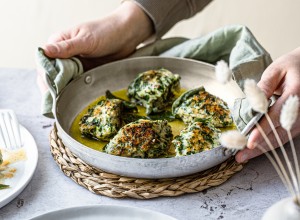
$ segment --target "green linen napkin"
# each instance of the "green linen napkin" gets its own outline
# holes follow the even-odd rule
[[[130,57],[149,56],[180,57],[198,60],[214,64],[220,60],[225,60],[229,65],[233,72],[233,78],[242,89],[243,83],[245,79],[250,78],[259,81],[262,73],[272,60],[269,54],[258,42],[248,28],[242,25],[231,25],[219,29],[207,35],[193,39],[179,38],[171,38],[159,40],[147,46],[140,48]],[[82,66],[79,60],[75,58],[67,59],[50,59],[45,56],[40,48],[37,53],[39,64],[50,77],[53,81],[53,84],[59,93],[62,87],[79,75],[83,73]],[[245,99],[240,99],[235,101],[233,116],[238,127],[241,131],[252,117],[251,110]],[[46,94],[42,108],[42,113],[46,116],[51,116],[52,103],[49,94]]]
[[[80,60],[74,57],[67,59],[51,59],[45,56],[42,48],[38,48],[36,55],[36,60],[39,71],[40,70],[48,75],[51,82],[56,91],[56,94],[59,94],[64,87],[72,80],[79,76],[83,73],[83,66]],[[43,95],[42,102],[42,114],[47,117],[54,118],[52,111],[53,100],[49,90]]]

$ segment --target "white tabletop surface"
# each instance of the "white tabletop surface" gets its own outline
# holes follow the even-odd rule
[[[40,112],[41,96],[36,84],[36,70],[12,69],[1,68],[0,71],[0,108],[10,108],[15,110],[20,123],[28,129],[35,139],[38,146],[39,154],[38,166],[33,178],[29,184],[21,194],[9,204],[0,209],[0,219],[10,220],[11,219],[28,219],[46,212],[59,209],[76,206],[102,204],[110,204],[140,207],[160,212],[182,220],[203,219],[241,219],[245,220],[250,219],[260,219],[266,209],[274,203],[290,195],[287,192],[269,161],[263,156],[252,160],[245,166],[243,170],[236,174],[222,185],[208,189],[202,192],[189,194],[177,197],[169,197],[152,199],[148,200],[126,199],[114,199],[107,197],[93,194],[86,189],[78,185],[69,178],[64,175],[54,161],[50,153],[48,138],[52,126],[55,121],[42,116]],[[300,137],[296,138],[296,146],[300,146]]]

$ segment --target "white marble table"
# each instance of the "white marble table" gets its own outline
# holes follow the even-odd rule
[[[183,220],[202,219],[241,219],[245,220],[250,219],[260,219],[265,210],[274,203],[283,198],[289,195],[268,160],[264,156],[251,160],[242,171],[236,174],[225,183],[217,187],[211,188],[203,192],[190,194],[172,198],[158,198],[149,200],[123,199],[114,199],[107,197],[93,194],[84,188],[78,185],[62,173],[54,161],[50,153],[48,139],[49,132],[54,121],[46,118],[40,115],[41,96],[36,85],[36,73],[34,70],[12,69],[1,69],[0,71],[0,108],[10,108],[15,110],[21,124],[25,126],[33,135],[37,143],[39,151],[39,160],[37,169],[30,183],[20,195],[10,203],[4,207],[0,209],[0,219],[6,220],[15,219],[27,219],[46,212],[63,208],[85,205],[102,204],[110,204],[140,207],[164,213]],[[296,138],[296,145],[300,146],[300,138]]]

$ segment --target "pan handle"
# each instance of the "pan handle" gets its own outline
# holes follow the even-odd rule
[[[254,128],[256,123],[261,119],[264,114],[262,113],[256,112],[256,115],[250,120],[246,126],[241,132],[241,134],[245,135],[245,136],[249,134],[252,129]],[[274,97],[273,97],[269,99],[269,102],[268,107],[272,106],[276,100]]]
[[[264,115],[265,114],[257,112],[255,116],[249,121],[245,127],[241,132],[241,134],[245,135],[245,136],[249,134],[255,126],[260,120]],[[234,155],[239,151],[237,150],[231,150],[225,149],[224,153],[225,155],[229,153],[232,153]],[[273,105],[276,100],[274,99],[276,98],[271,98],[269,101],[269,107]]]
[[[242,130],[241,134],[246,135],[253,129],[255,125],[261,118],[264,114],[260,113],[257,113],[248,123],[244,129]]]
[[[248,123],[245,128],[241,131],[241,135],[242,134],[246,136],[254,127],[257,122],[261,119],[264,114],[260,113],[257,113]],[[224,156],[225,156],[229,155],[227,154],[234,155],[239,151],[237,150],[228,149],[224,148],[224,153],[223,151]]]

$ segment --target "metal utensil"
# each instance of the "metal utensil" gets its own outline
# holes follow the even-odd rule
[[[6,149],[10,150],[14,150],[22,147],[22,144],[20,132],[20,126],[18,122],[17,118],[13,110],[9,109],[0,109],[0,146],[4,146]]]

